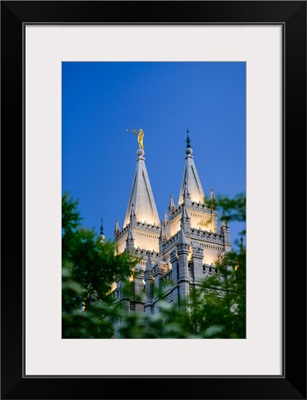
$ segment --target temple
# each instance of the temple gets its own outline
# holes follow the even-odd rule
[[[179,305],[182,299],[187,299],[192,288],[200,285],[201,281],[209,275],[218,273],[216,264],[231,248],[229,225],[223,221],[219,225],[216,211],[208,205],[200,178],[195,164],[190,138],[188,132],[183,169],[182,182],[179,193],[177,206],[171,194],[168,209],[160,221],[145,162],[145,149],[138,148],[137,153],[136,166],[126,213],[122,229],[117,219],[115,226],[114,236],[119,252],[127,251],[141,259],[135,269],[137,273],[131,280],[130,294],[124,293],[122,282],[118,278],[114,292],[118,302],[129,312],[139,312],[154,313],[159,312],[159,303],[161,297],[157,295],[158,289],[163,290],[163,301],[172,302]],[[214,192],[211,187],[208,199],[214,200]]]

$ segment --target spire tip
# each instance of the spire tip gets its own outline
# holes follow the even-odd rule
[[[187,148],[191,148],[190,141],[189,133],[189,129],[186,130],[187,136],[186,142],[187,144]]]

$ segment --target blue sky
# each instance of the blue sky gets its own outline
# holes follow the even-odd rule
[[[125,130],[143,128],[145,134],[144,141],[146,164],[160,219],[168,208],[170,193],[177,204],[184,166],[187,128],[189,129],[195,164],[206,196],[212,186],[216,194],[232,196],[246,191],[246,65],[242,62],[62,62],[62,189],[78,200],[84,227],[99,230],[101,217],[104,222],[104,232],[107,239],[112,239],[116,218],[122,228],[130,192],[136,163],[138,145],[136,135]],[[237,238],[242,225],[234,223],[230,224],[232,243]]]

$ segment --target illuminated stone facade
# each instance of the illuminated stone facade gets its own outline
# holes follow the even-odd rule
[[[136,168],[124,223],[121,230],[117,220],[114,233],[115,239],[118,246],[118,252],[128,251],[142,259],[136,267],[138,273],[135,279],[131,280],[131,288],[129,296],[123,292],[123,283],[118,279],[114,293],[117,300],[122,303],[123,308],[130,312],[137,312],[156,313],[159,309],[159,301],[155,294],[154,288],[164,288],[164,299],[168,302],[179,304],[181,299],[186,299],[191,289],[198,286],[205,277],[211,274],[217,273],[216,262],[227,252],[231,249],[229,226],[222,221],[218,230],[218,222],[217,213],[205,204],[205,196],[194,160],[193,153],[188,136],[182,183],[179,194],[178,204],[176,206],[171,195],[168,211],[160,222],[145,163],[145,153],[143,149],[138,149],[137,153]],[[209,195],[210,199],[215,198],[212,188]]]

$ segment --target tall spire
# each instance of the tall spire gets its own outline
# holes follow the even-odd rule
[[[187,190],[190,197],[190,201],[204,203],[204,199],[205,197],[195,164],[194,162],[193,151],[191,147],[191,141],[189,136],[189,132],[187,129],[187,137],[186,141],[187,143],[186,154],[183,177],[181,186],[180,191],[178,203],[180,205],[184,200],[184,194]]]
[[[150,183],[145,163],[144,153],[145,155],[144,149],[138,149],[137,152],[138,157],[131,191],[128,205],[124,222],[124,228],[130,221],[130,215],[134,213],[136,216],[137,221],[144,222],[151,224],[155,224],[158,226],[160,225],[160,221],[155,202]]]

